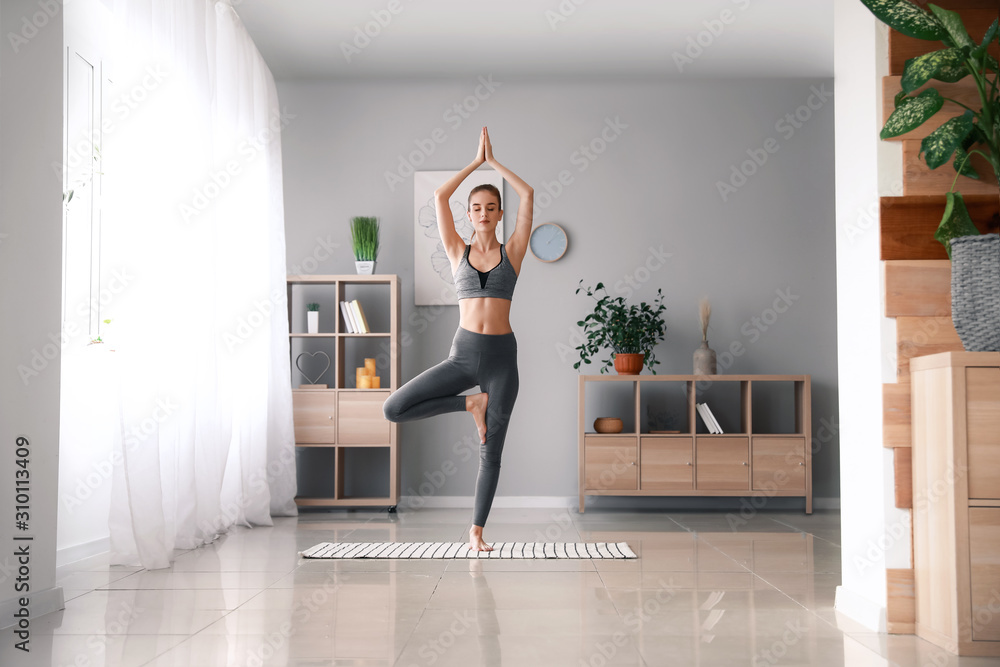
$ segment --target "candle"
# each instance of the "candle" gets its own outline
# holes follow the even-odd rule
[[[358,377],[358,389],[368,389],[372,388],[372,376],[368,375],[362,375]]]
[[[365,358],[365,368],[368,370],[368,374],[374,376],[376,373],[376,358]]]
[[[365,377],[370,375],[365,367],[356,367],[356,384],[360,387],[361,378]]]
[[[377,376],[371,376],[371,388],[380,388],[380,377],[376,375]]]

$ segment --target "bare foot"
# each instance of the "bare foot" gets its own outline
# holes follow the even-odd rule
[[[489,545],[483,540],[482,535],[483,527],[473,525],[470,530],[469,548],[474,551],[492,551],[493,547]]]
[[[481,443],[485,443],[486,433],[486,412],[488,401],[488,394],[484,392],[479,394],[471,395],[466,397],[466,410],[472,413],[481,439]]]

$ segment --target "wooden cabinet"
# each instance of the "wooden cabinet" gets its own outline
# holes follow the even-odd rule
[[[697,488],[701,490],[740,490],[745,491],[749,489],[749,438],[741,436],[728,437],[716,435],[710,436],[698,437],[696,444]]]
[[[336,394],[332,392],[308,391],[293,391],[293,419],[296,445],[327,444],[336,443],[336,430],[337,426],[336,415]]]
[[[400,309],[398,277],[394,275],[325,275],[321,276],[287,276],[287,287],[293,403],[293,417],[301,493],[304,473],[319,476],[333,492],[303,494],[295,499],[299,506],[389,506],[391,512],[398,503],[400,488],[396,425],[384,419],[382,407],[391,392],[398,388],[400,379],[399,331]],[[362,448],[387,450],[386,476],[377,493],[353,491],[352,485],[358,478],[379,481],[380,472],[361,475],[352,455]],[[353,299],[361,303],[373,333],[349,333],[339,303]],[[364,358],[374,358],[382,386],[378,389],[358,388],[354,368],[364,365]],[[306,303],[320,303],[319,333],[306,333]],[[371,457],[358,456],[358,460],[372,461]]]
[[[1000,399],[1000,367],[967,367],[966,372],[966,398],[969,483],[969,497],[975,499],[1000,499]]]
[[[641,488],[645,490],[692,490],[694,486],[694,462],[693,437],[640,437],[640,454]]]
[[[806,486],[806,470],[805,439],[798,437],[755,437],[753,452],[753,490],[767,491],[775,488],[788,491],[804,491]]]
[[[969,537],[972,641],[983,641],[1000,642],[1000,508],[990,507],[971,507],[969,511]],[[997,652],[990,655],[1000,655],[1000,644]]]
[[[364,390],[338,392],[337,398],[339,418],[337,424],[337,442],[341,445],[371,445],[382,446],[391,439],[391,423],[384,418],[383,405],[390,393],[389,391]]]
[[[810,375],[728,375],[708,376],[680,375],[580,375],[579,380],[579,438],[580,512],[585,511],[584,497],[598,495],[672,496],[787,496],[804,498],[806,513],[812,512]],[[712,411],[727,428],[725,434],[709,434],[700,427],[696,406],[700,392],[709,384],[728,389],[730,400],[717,402]],[[621,434],[598,434],[591,431],[594,418],[608,416],[621,417],[625,425]],[[660,412],[670,412],[674,428],[661,430],[652,427]],[[788,415],[781,430],[768,418],[767,409]],[[617,395],[604,399],[598,395],[604,388]],[[784,393],[774,394],[775,387],[783,387]]]
[[[600,436],[587,437],[585,468],[585,484],[588,489],[597,490],[637,490],[637,450],[635,438]]]
[[[910,359],[911,393],[913,496],[913,544],[916,634],[952,652],[972,656],[1000,656],[1000,353],[949,352]]]

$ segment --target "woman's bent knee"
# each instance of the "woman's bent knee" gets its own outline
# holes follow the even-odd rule
[[[383,404],[383,412],[385,419],[391,422],[399,422],[401,415],[401,410],[397,401],[394,401],[395,395],[391,395]]]

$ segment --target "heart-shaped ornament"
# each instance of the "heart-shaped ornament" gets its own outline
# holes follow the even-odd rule
[[[296,357],[296,366],[300,372],[309,384],[318,384],[318,381],[330,367],[331,363],[329,355],[323,351],[313,352],[303,352]],[[326,358],[326,366],[314,380],[309,377],[299,363],[304,356],[315,357],[319,355]]]

